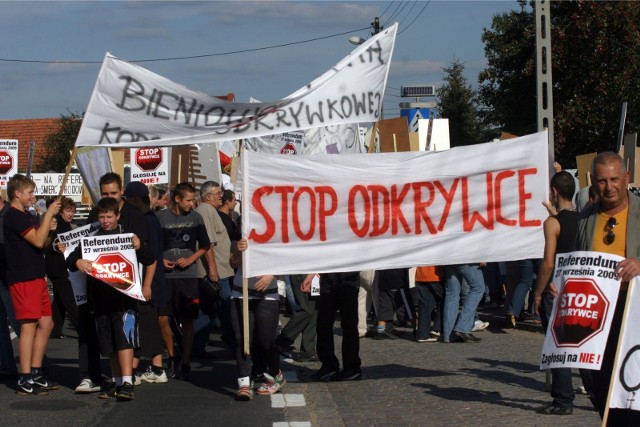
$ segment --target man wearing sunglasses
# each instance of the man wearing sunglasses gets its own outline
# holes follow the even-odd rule
[[[597,155],[591,165],[592,184],[598,196],[598,201],[581,212],[578,233],[578,250],[604,252],[626,257],[618,265],[616,270],[617,276],[621,281],[621,287],[600,371],[592,371],[594,387],[592,401],[602,417],[604,412],[622,320],[629,282],[640,273],[640,199],[628,190],[629,174],[625,167],[623,159],[615,152],[605,152]],[[614,409],[609,412],[609,425],[640,425],[640,421],[632,421],[629,416],[638,417],[638,412]]]

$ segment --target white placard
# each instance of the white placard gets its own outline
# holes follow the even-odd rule
[[[6,189],[8,180],[15,174],[18,172],[18,140],[4,139],[0,139],[0,189]],[[9,195],[8,197],[9,201],[11,198]]]
[[[146,185],[151,184],[169,184],[170,149],[163,147],[146,147],[142,148],[132,148],[130,151],[130,165],[131,181],[139,181]]]

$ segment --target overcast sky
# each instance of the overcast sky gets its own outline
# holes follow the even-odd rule
[[[54,117],[70,112],[83,113],[86,109],[105,51],[110,50],[115,56],[129,61],[218,54],[225,54],[191,59],[146,62],[139,65],[192,89],[214,95],[235,94],[237,101],[247,102],[251,96],[262,101],[281,99],[305,85],[334,65],[354,48],[348,41],[349,36],[370,37],[369,24],[379,15],[382,25],[400,24],[384,101],[385,117],[399,116],[398,102],[414,100],[399,98],[400,86],[418,84],[440,84],[444,75],[442,68],[457,59],[464,63],[470,84],[477,85],[477,76],[486,64],[481,36],[483,28],[490,28],[493,15],[520,8],[516,0],[499,1],[451,1],[307,2],[293,1],[123,2],[0,1],[0,120]],[[344,33],[357,29],[362,30],[317,41],[226,55],[234,51],[258,49]]]

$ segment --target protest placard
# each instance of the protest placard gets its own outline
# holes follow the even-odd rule
[[[602,364],[602,359],[620,287],[620,281],[616,277],[616,265],[625,258],[615,255],[597,252],[578,251],[556,255],[554,275],[552,281],[558,290],[544,342],[541,358],[540,369],[555,368],[581,368],[599,370]]]
[[[6,189],[8,180],[18,171],[18,140],[6,139],[0,139],[0,189]]]
[[[53,243],[54,246],[61,242],[66,246],[63,254],[65,259],[75,250],[80,243],[80,240],[84,237],[95,234],[100,228],[99,222],[95,222],[81,227],[76,228],[67,232],[58,234]],[[73,272],[69,271],[69,279],[71,283],[74,294],[76,305],[81,305],[87,302],[86,281],[86,275],[78,271]]]
[[[311,270],[319,273],[409,267],[424,264],[426,260],[435,265],[498,261],[541,257],[544,245],[542,222],[549,216],[541,202],[548,199],[548,168],[546,131],[508,141],[456,148],[441,152],[412,152],[357,155],[293,157],[246,152],[243,158],[243,221],[244,233],[251,242],[245,254],[245,273],[250,277],[265,274],[303,274]]]
[[[121,234],[115,234],[85,237],[81,239],[81,248],[82,258],[93,261],[92,269],[90,275],[128,296],[142,301],[146,301],[142,293],[140,269],[132,242],[133,233],[125,233]]]

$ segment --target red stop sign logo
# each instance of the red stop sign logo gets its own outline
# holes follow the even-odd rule
[[[137,166],[142,170],[148,172],[156,170],[163,160],[163,152],[161,148],[141,148],[136,150],[135,155],[135,161]]]
[[[595,281],[591,279],[583,279],[569,278],[565,284],[564,288],[558,297],[556,313],[552,325],[552,334],[557,347],[578,347],[602,331],[609,306],[609,302]]]
[[[296,154],[296,150],[294,144],[292,143],[288,143],[280,150],[280,154],[289,154],[294,155]]]
[[[7,173],[13,169],[13,157],[8,151],[4,150],[0,150],[0,174],[3,175],[7,174]]]
[[[117,252],[112,254],[102,254],[98,256],[94,262],[94,268],[92,276],[118,288],[124,290],[128,290],[134,286],[134,265],[122,255]]]

